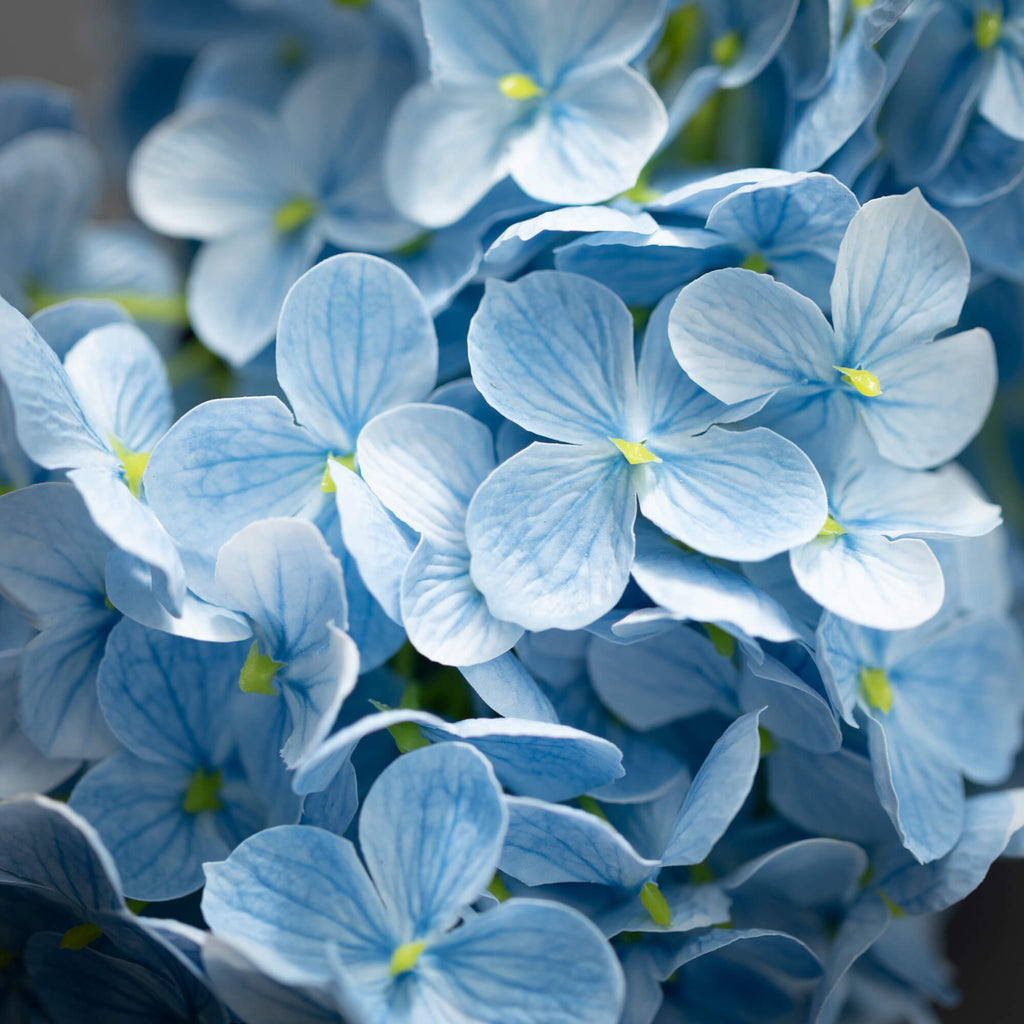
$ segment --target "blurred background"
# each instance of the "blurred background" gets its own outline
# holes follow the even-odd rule
[[[95,136],[103,131],[103,111],[121,69],[119,57],[119,10],[132,0],[0,0],[0,76],[42,78],[74,90],[81,96],[87,123]],[[982,887],[950,914],[946,951],[955,968],[964,999],[958,1007],[937,1013],[943,1024],[1021,1024],[1024,1020],[1024,861],[997,862]],[[114,177],[105,208],[111,211],[123,210],[123,198]]]

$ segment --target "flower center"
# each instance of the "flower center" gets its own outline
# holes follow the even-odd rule
[[[863,667],[860,671],[860,689],[862,695],[869,705],[880,710],[886,714],[890,713],[893,702],[893,694],[885,670],[877,667]]]
[[[644,442],[633,442],[611,437],[609,439],[622,454],[630,465],[649,463],[659,463],[663,460],[651,452],[646,448]]]
[[[498,88],[501,93],[510,99],[521,100],[531,99],[543,95],[544,89],[531,77],[522,73],[512,73],[502,76],[498,81]]]
[[[419,940],[400,945],[393,952],[389,969],[391,976],[397,976],[411,971],[415,966],[426,945],[425,941]]]
[[[841,380],[852,387],[862,395],[866,397],[876,397],[882,393],[880,382],[876,375],[866,370],[840,366],[832,367],[841,374]]]

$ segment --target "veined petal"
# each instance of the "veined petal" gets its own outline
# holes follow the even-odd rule
[[[629,466],[610,442],[576,446],[535,443],[497,468],[480,487],[470,505],[467,521],[467,539],[471,553],[471,575],[495,616],[531,629],[580,628],[610,609],[625,588],[634,552],[633,526],[637,504]]]
[[[832,380],[840,351],[835,335],[818,307],[811,300],[766,276],[742,269],[722,269],[707,274],[683,288],[673,308],[669,324],[669,334],[675,356],[692,380],[724,402],[731,403],[755,398],[792,385]]]
[[[906,195],[885,197],[868,202],[852,219],[839,251],[832,291],[832,316],[842,353],[836,365],[857,366],[863,363],[873,370],[877,360],[897,354],[916,343],[928,341],[957,322],[967,290],[970,273],[968,252],[952,225],[928,205],[916,188]]]
[[[207,879],[202,902],[203,915],[214,932],[229,940],[239,940],[254,963],[267,974],[287,982],[310,983],[328,980],[327,946],[333,943],[352,965],[387,963],[395,938],[379,898],[351,842],[312,826],[282,826],[260,832],[244,841],[225,862],[204,865]]]
[[[315,225],[282,235],[268,220],[242,232],[209,241],[200,248],[192,265],[187,286],[187,300],[190,319],[197,334],[210,349],[237,367],[249,362],[272,340],[283,301],[290,287],[313,263],[323,243]]]
[[[476,916],[431,945],[423,961],[422,976],[460,1016],[487,1024],[504,1024],[510,1020],[543,1021],[547,1024],[573,1024],[584,1019],[590,1024],[617,1024],[625,997],[625,983],[618,960],[597,928],[579,912],[547,901],[515,899],[486,914]]]
[[[828,610],[860,625],[885,630],[907,629],[921,624],[934,616],[942,605],[944,588],[941,566],[924,540],[907,539],[891,540],[872,534],[847,533],[839,536],[817,538],[793,549],[790,554],[791,567],[801,588]]]
[[[384,161],[385,180],[392,200],[400,212],[427,227],[443,227],[461,219],[509,170],[508,146],[514,128],[522,113],[518,101],[504,96],[495,85],[493,92],[482,90],[478,82],[467,87],[425,82],[411,90],[398,106],[390,122]],[[460,155],[456,162],[449,158],[456,152]]]
[[[525,133],[513,142],[509,155],[509,174],[528,195],[558,205],[600,202],[630,188],[666,133],[668,121],[663,103],[645,78],[629,67],[600,66],[592,71],[576,73],[554,91],[547,102],[542,101],[534,120]]]
[[[549,698],[521,661],[510,652],[506,652],[484,663],[460,666],[460,672],[482,701],[500,715],[511,717],[518,717],[541,722],[558,723],[558,717]]]
[[[381,774],[363,802],[359,820],[360,845],[367,867],[393,922],[394,933],[403,942],[426,937],[451,926],[466,905],[473,901],[486,887],[494,873],[505,836],[508,817],[492,767],[483,756],[467,744],[447,743],[415,750],[397,759]]]
[[[763,427],[738,433],[714,427],[698,437],[680,439],[669,437],[655,439],[650,446],[662,456],[662,463],[643,468],[637,486],[643,514],[668,533],[704,554],[735,560],[759,561],[815,537],[827,513],[824,487],[809,459],[793,444]]]
[[[989,76],[980,96],[978,112],[1004,134],[1014,139],[1024,139],[1024,72],[1019,51],[1012,45],[997,46]]]
[[[881,455],[898,465],[914,469],[925,469],[945,462],[959,453],[980,429],[991,406],[997,382],[995,351],[988,331],[978,328],[893,354],[875,365],[885,390],[876,400],[858,400],[858,412]]]
[[[213,558],[225,542],[247,524],[271,516],[294,515],[315,495],[319,494],[328,454],[306,430],[296,425],[290,411],[275,397],[215,400],[196,407],[178,421],[155,448],[145,472],[146,497],[159,518],[180,544]]]
[[[437,341],[431,318],[417,289],[402,271],[378,257],[354,253],[335,256],[313,267],[293,285],[282,308],[276,348],[278,378],[295,411],[297,419],[339,456],[354,453],[358,434],[373,416],[401,403],[421,401],[435,384],[437,369]]]
[[[358,442],[358,463],[362,476],[385,505],[403,521],[439,546],[461,548],[465,547],[465,518],[470,501],[481,482],[495,467],[494,444],[491,432],[485,425],[463,412],[442,405],[418,404],[403,406],[377,416],[363,429]]]
[[[431,660],[440,664],[466,666],[486,662],[508,651],[523,633],[522,626],[497,619],[489,610],[485,599],[471,579],[469,569],[470,559],[468,550],[434,546],[425,536],[420,541],[406,569],[402,586],[402,620],[413,646]]]
[[[86,417],[101,438],[112,436],[132,453],[149,453],[172,423],[173,410],[170,387],[160,353],[146,335],[132,324],[110,324],[91,331],[73,346],[65,358],[64,367]]]
[[[269,221],[278,206],[310,189],[298,167],[293,165],[289,148],[281,144],[281,125],[269,113],[237,103],[223,102],[182,110],[161,122],[140,144],[129,167],[128,187],[133,207],[144,222],[161,233],[178,237],[209,239],[223,237]]]
[[[536,434],[564,441],[580,443],[611,437],[644,440],[628,436],[644,424],[635,423],[637,396],[632,320],[625,305],[611,291],[586,278],[559,272],[536,272],[510,284],[490,278],[484,297],[469,329],[469,352],[474,382],[487,401],[503,415]]]

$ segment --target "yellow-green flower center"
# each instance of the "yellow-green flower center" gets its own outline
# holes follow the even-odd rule
[[[738,31],[732,30],[721,35],[712,42],[711,49],[711,56],[713,61],[720,66],[728,66],[734,63],[739,56],[742,45],[742,37]]]
[[[654,922],[663,927],[668,927],[671,923],[671,912],[667,902],[656,883],[648,882],[642,888],[640,894],[640,901]]]
[[[284,203],[274,212],[273,221],[275,229],[282,234],[287,234],[299,229],[309,222],[315,215],[317,211],[317,204],[314,199],[304,196],[295,196]]]
[[[819,531],[818,538],[839,536],[845,534],[846,530],[829,514],[826,518],[825,522]]]
[[[498,81],[498,88],[501,93],[510,99],[521,100],[527,100],[543,95],[544,89],[531,77],[522,73],[512,73],[502,76]]]
[[[258,641],[254,640],[250,648],[239,676],[239,686],[242,692],[267,695],[278,694],[273,685],[273,679],[277,671],[282,667],[284,663],[278,663],[265,654],[260,653],[258,649]]]
[[[350,471],[355,471],[355,454],[350,454],[338,457],[332,453],[328,457],[323,476],[321,480],[320,491],[327,493],[336,493],[336,487],[330,473],[330,466],[332,462],[343,466]]]
[[[884,669],[876,667],[863,667],[860,671],[860,690],[863,697],[869,705],[887,714],[891,711],[893,700],[893,693]]]
[[[768,269],[768,264],[764,256],[759,252],[753,252],[746,257],[740,265],[741,268],[751,270],[757,273],[766,273]]]
[[[84,949],[101,936],[102,932],[99,926],[91,922],[85,922],[70,928],[63,934],[60,944],[60,949],[79,950]]]
[[[393,952],[389,969],[391,976],[397,976],[411,971],[415,966],[426,945],[425,941],[418,940],[400,945]]]
[[[198,766],[194,771],[182,801],[182,808],[187,814],[194,815],[206,812],[220,811],[224,807],[220,797],[221,780],[222,776],[219,770],[207,772],[204,767]]]
[[[622,454],[630,465],[649,463],[659,463],[663,460],[651,452],[646,448],[644,442],[633,442],[618,438],[608,438]]]
[[[114,451],[121,463],[125,480],[133,497],[140,498],[142,478],[150,456],[150,452],[134,452],[129,449],[113,434],[109,434],[108,439]]]
[[[832,367],[841,374],[841,380],[852,387],[862,395],[866,397],[876,397],[883,392],[878,377],[868,370],[839,366]]]
[[[1002,16],[999,10],[978,10],[975,16],[974,33],[976,46],[983,51],[991,48],[1000,40],[1002,29]]]

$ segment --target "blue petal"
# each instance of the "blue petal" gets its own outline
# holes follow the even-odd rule
[[[605,200],[632,186],[664,137],[669,123],[662,101],[644,77],[629,67],[604,66],[578,72],[555,87],[548,103],[542,98],[535,119],[525,133],[513,142],[508,169],[514,181],[530,196],[558,205],[594,203]]]
[[[759,561],[815,537],[825,520],[827,509],[824,487],[808,457],[791,442],[762,427],[740,433],[715,427],[696,437],[665,436],[649,438],[651,450],[661,456],[662,463],[640,467],[637,484],[642,513],[668,533],[705,554],[735,560]]]
[[[760,757],[759,712],[753,712],[736,720],[715,743],[694,779],[674,823],[662,860],[665,865],[696,864],[703,861],[729,825],[747,797],[758,767]]]
[[[145,473],[146,496],[151,506],[181,545],[214,558],[222,545],[245,525],[274,515],[295,515],[313,495],[319,495],[327,454],[305,429],[297,426],[287,408],[275,397],[218,400],[196,407],[174,425],[154,450]]]
[[[124,309],[116,303],[108,300],[90,299],[70,299],[44,308],[32,317],[31,323],[51,348],[62,358],[73,345],[94,329],[112,324],[130,324],[132,320]]]
[[[493,615],[531,629],[583,627],[611,608],[621,595],[627,581],[634,548],[632,530],[636,508],[629,467],[609,441],[584,445],[534,444],[497,468],[483,483],[471,503],[467,520],[467,539],[472,554],[471,569],[473,581],[484,594]]]
[[[522,626],[497,619],[490,611],[486,601],[471,579],[469,551],[465,548],[436,547],[426,538],[422,538],[406,569],[402,584],[401,607],[403,623],[413,646],[431,660],[440,664],[466,666],[490,661],[509,650],[522,634]]]
[[[485,663],[459,667],[462,675],[481,699],[499,715],[523,718],[535,721],[557,723],[558,717],[550,701],[531,674],[511,652],[507,652]]]
[[[708,274],[682,289],[671,314],[669,332],[673,350],[684,370],[698,384],[724,402],[738,402],[768,394],[790,385],[833,379],[840,354],[839,345],[823,314],[813,302],[766,276],[739,269],[723,269]]]
[[[509,827],[500,862],[500,869],[530,886],[562,882],[586,882],[635,891],[659,869],[660,861],[643,859],[624,838],[603,820],[585,811],[528,798],[507,797]]]
[[[486,426],[462,412],[440,405],[417,404],[403,406],[380,415],[365,427],[359,437],[358,464],[364,479],[388,508],[412,528],[440,547],[456,549],[465,545],[465,517],[470,501],[479,485],[495,466],[493,436]]]
[[[1018,140],[1024,139],[1024,68],[1015,43],[1009,41],[996,47],[986,81],[979,100],[978,112],[995,127],[1011,138]]]
[[[594,925],[575,910],[547,902],[516,899],[476,917],[429,946],[421,970],[425,984],[432,984],[459,1015],[486,1024],[501,1024],[515,1018],[551,1024],[572,1024],[583,1019],[594,1024],[617,1024],[625,997],[625,982],[616,956]]]
[[[950,222],[929,206],[916,189],[905,195],[884,197],[867,203],[853,218],[841,245],[831,294],[833,323],[842,348],[837,365],[873,368],[878,361],[926,341],[956,323],[967,292],[970,270],[967,251]]]
[[[509,820],[493,770],[483,756],[465,744],[447,743],[412,751],[391,764],[379,777],[364,801],[359,821],[360,846],[369,872],[403,942],[451,927],[464,908],[484,890],[494,873]]]
[[[387,962],[394,944],[393,928],[351,842],[311,826],[280,826],[247,838],[224,863],[207,865],[202,911],[213,932],[236,942],[260,971],[285,982],[310,984],[328,979],[327,945],[336,944],[347,961],[353,964]]]
[[[492,279],[470,328],[469,350],[474,382],[487,401],[502,414],[528,430],[545,437],[581,443],[611,436],[630,439],[636,413],[637,393],[634,364],[632,320],[623,302],[602,286],[582,277],[555,272],[537,272],[510,284]]]
[[[277,373],[299,421],[339,456],[354,452],[358,434],[374,415],[401,403],[422,400],[436,382],[437,346],[434,328],[421,296],[405,274],[386,261],[362,254],[344,254],[318,264],[293,285],[282,309],[277,344]]]

